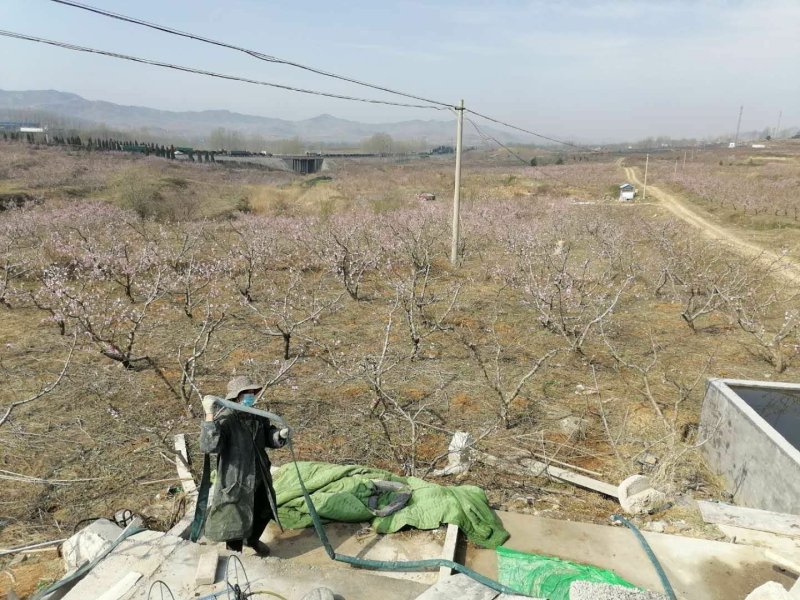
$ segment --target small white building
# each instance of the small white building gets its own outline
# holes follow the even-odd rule
[[[627,182],[619,186],[620,193],[619,197],[619,201],[633,201],[637,192],[636,188],[631,184]]]

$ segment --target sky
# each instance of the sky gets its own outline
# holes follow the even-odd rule
[[[742,131],[774,127],[782,109],[782,126],[800,126],[800,0],[727,1],[719,0],[549,0],[330,1],[206,0],[82,0],[99,7],[220,40],[290,60],[452,104],[464,98],[466,107],[550,136],[585,141],[622,141],[662,135],[700,138],[734,132],[740,105],[744,105]],[[172,110],[222,109],[295,121],[324,114],[366,122],[451,118],[448,112],[372,105],[318,97],[187,74],[0,37],[0,90],[54,89],[75,93],[89,99]],[[242,54],[117,21],[45,0],[0,0],[0,29],[7,30],[234,75],[350,95],[404,101],[397,97],[280,65],[266,63]]]

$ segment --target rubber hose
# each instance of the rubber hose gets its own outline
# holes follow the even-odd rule
[[[660,579],[665,592],[670,600],[677,600],[675,593],[662,566],[655,555],[652,549],[642,534],[636,526],[628,520],[620,515],[614,514],[611,518],[612,522],[620,523],[628,527],[634,533],[655,569]]]

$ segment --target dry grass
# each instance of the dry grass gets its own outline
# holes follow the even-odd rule
[[[465,162],[464,221],[468,252],[460,269],[450,268],[446,205],[452,190],[452,167],[444,158],[408,163],[356,161],[339,163],[327,179],[106,155],[88,158],[6,144],[0,153],[11,158],[0,187],[34,191],[46,199],[41,212],[97,199],[122,204],[138,197],[124,189],[132,180],[172,208],[161,216],[170,232],[176,221],[209,219],[206,248],[228,248],[234,241],[226,220],[243,208],[257,214],[260,230],[275,236],[280,249],[265,266],[253,294],[257,299],[285,286],[293,261],[303,260],[303,282],[320,285],[334,297],[343,291],[326,257],[308,254],[332,221],[365,219],[382,244],[398,244],[398,238],[378,234],[390,225],[402,236],[430,227],[431,233],[431,289],[442,298],[458,283],[462,290],[443,329],[425,338],[415,360],[403,358],[387,378],[386,389],[407,408],[431,403],[416,445],[418,473],[441,464],[451,430],[492,431],[481,444],[496,453],[525,450],[599,472],[607,481],[617,481],[643,468],[636,459],[645,451],[661,459],[655,477],[673,491],[718,498],[719,485],[681,434],[697,423],[703,390],[700,384],[678,408],[673,380],[686,383],[704,375],[763,379],[772,375],[770,367],[744,349],[745,336],[719,314],[703,319],[695,334],[681,321],[681,299],[654,295],[662,255],[653,235],[669,218],[654,206],[622,207],[603,203],[610,185],[623,175],[614,161],[536,167],[514,166],[472,154]],[[65,382],[50,396],[19,409],[0,431],[2,469],[53,479],[94,478],[98,481],[59,486],[16,483],[0,491],[0,539],[5,544],[46,538],[84,518],[130,507],[166,526],[179,498],[167,493],[170,485],[142,486],[143,481],[172,477],[171,434],[184,432],[196,457],[198,426],[152,370],[128,371],[81,342]],[[376,396],[357,366],[380,354],[390,313],[393,317],[388,350],[393,357],[407,356],[412,345],[402,311],[392,312],[396,284],[408,275],[408,253],[401,245],[365,276],[360,302],[343,294],[338,304],[293,339],[293,351],[303,354],[285,381],[269,391],[269,409],[285,415],[295,428],[300,457],[401,469],[391,447],[405,447],[410,432],[401,418],[388,421],[392,444],[371,406]],[[637,275],[603,329],[631,364],[647,365],[655,346],[659,359],[648,380],[653,398],[668,418],[668,427],[655,415],[640,372],[618,365],[599,335],[591,335],[581,353],[565,351],[563,338],[542,327],[522,288],[507,279],[515,270],[515,245],[525,233],[555,250],[559,241],[570,244],[576,257],[605,265],[602,253],[613,247],[621,274],[632,268]],[[0,394],[0,406],[33,390],[56,374],[69,344],[38,309],[0,307],[0,362],[11,378]],[[197,379],[206,392],[220,392],[231,373],[272,374],[281,354],[281,340],[263,335],[263,325],[241,304],[230,282],[220,282],[221,298],[235,317],[227,321]],[[539,511],[543,515],[604,521],[616,507],[594,494],[538,480],[523,480],[477,466],[464,481],[485,486],[494,505]],[[195,325],[175,310],[174,298],[158,302],[158,325],[145,326],[141,340],[171,382],[181,377],[175,351],[190,338]],[[479,371],[466,342],[473,338],[489,357],[495,342],[504,348],[498,364],[506,386],[513,386],[536,359],[555,347],[561,349],[510,404],[511,428],[497,427],[497,395]],[[581,435],[566,434],[560,420],[568,415],[584,418],[588,425]],[[432,191],[440,200],[421,211],[415,196],[422,191]],[[800,370],[795,363],[781,377],[798,381]],[[299,241],[290,225],[305,222]],[[600,202],[592,206],[573,206],[575,199]],[[50,175],[41,174],[52,161],[60,162]],[[678,228],[677,236],[694,236],[694,231]],[[76,173],[77,165],[89,165],[89,172]],[[286,460],[285,453],[275,452],[277,463]],[[121,223],[119,236],[132,235]],[[342,362],[333,367],[328,352]],[[605,413],[613,443],[601,418]]]

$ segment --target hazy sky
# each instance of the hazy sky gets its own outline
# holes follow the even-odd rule
[[[446,0],[436,2],[213,0],[83,0],[94,5],[355,77],[451,103],[463,97],[470,108],[552,135],[587,140],[629,139],[660,135],[701,137],[735,130],[739,105],[744,105],[743,130],[773,127],[782,108],[784,126],[800,125],[800,0],[734,2],[599,0],[508,1]],[[309,96],[174,72],[0,37],[0,90],[57,89],[96,99],[175,110],[222,109],[289,119],[303,119],[323,113],[369,122],[446,118],[438,111],[382,107]],[[0,0],[0,28],[120,52],[248,77],[342,93],[387,98],[380,93],[283,66],[265,63],[237,53],[119,22],[44,0]]]

